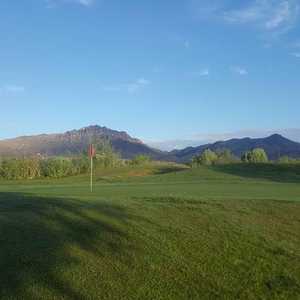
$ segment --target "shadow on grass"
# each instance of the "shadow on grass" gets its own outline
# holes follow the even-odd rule
[[[79,259],[73,255],[77,250],[81,253],[100,256],[108,252],[113,256],[124,250],[120,245],[122,239],[126,238],[125,233],[120,230],[122,223],[127,222],[128,216],[122,208],[104,203],[93,203],[70,199],[47,198],[15,193],[0,193],[0,299],[41,299],[39,293],[49,295],[48,298],[53,299],[53,295],[58,298],[69,299],[84,299],[80,292],[73,287],[61,275],[59,270],[68,270],[68,267],[76,265]]]
[[[233,164],[216,165],[211,167],[213,170],[225,173],[232,175],[236,175],[242,177],[256,179],[264,179],[277,182],[292,183],[300,183],[300,164],[274,164],[270,163],[266,164],[250,164],[237,163]]]
[[[175,165],[171,165],[169,166],[165,166],[158,168],[160,169],[155,170],[154,175],[160,175],[164,174],[173,173],[184,171],[188,169],[189,168],[185,166]]]

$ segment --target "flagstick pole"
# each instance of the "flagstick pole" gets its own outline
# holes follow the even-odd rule
[[[90,163],[91,167],[90,170],[91,168],[90,179],[90,189],[92,193],[93,191],[93,157],[91,154],[91,158],[89,159],[91,159]]]

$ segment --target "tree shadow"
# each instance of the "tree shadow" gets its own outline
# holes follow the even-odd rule
[[[300,164],[275,164],[271,163],[263,164],[253,164],[235,163],[233,164],[216,165],[211,167],[214,170],[220,172],[247,178],[256,179],[263,179],[272,181],[276,182],[291,183],[300,183]]]
[[[70,249],[78,249],[88,254],[100,256],[106,254],[118,256],[120,252],[127,253],[122,241],[128,237],[121,229],[129,217],[123,208],[104,202],[86,202],[74,199],[37,197],[32,195],[17,193],[5,193],[1,192],[0,198],[0,299],[38,299],[37,295],[33,295],[36,291],[45,289],[64,299],[83,299],[81,291],[72,287],[68,281],[58,274],[57,268],[62,269],[78,263],[77,255],[72,255]]]
[[[168,166],[163,166],[154,171],[154,175],[161,175],[171,173],[175,173],[184,171],[188,169],[189,168],[185,166],[175,165],[172,165]]]

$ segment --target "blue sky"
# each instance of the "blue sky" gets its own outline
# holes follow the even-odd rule
[[[0,5],[0,99],[1,107],[0,138],[47,132],[60,132],[93,124],[104,125],[113,129],[126,130],[132,135],[148,141],[155,140],[183,139],[231,132],[283,130],[291,128],[299,128],[300,94],[300,0],[259,0],[251,1],[209,0],[155,0],[149,1],[125,0],[1,0]]]

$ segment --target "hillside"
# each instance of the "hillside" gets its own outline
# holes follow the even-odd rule
[[[231,139],[227,141],[219,141],[215,143],[202,145],[197,147],[189,147],[182,150],[175,150],[169,153],[174,156],[175,156],[177,161],[181,162],[185,162],[190,160],[194,156],[201,153],[206,149],[210,149],[214,151],[220,149],[228,149],[232,151],[234,155],[240,157],[242,153],[246,151],[251,150],[255,148],[262,148],[267,152],[269,159],[276,159],[281,156],[287,155],[291,157],[300,157],[300,143],[295,142],[285,138],[279,134],[275,134],[265,138],[259,138],[255,139],[249,138],[235,139]]]
[[[141,141],[132,137],[125,132],[113,130],[105,127],[95,125],[93,126],[85,127],[78,130],[67,131],[67,132],[60,134],[45,134],[33,136],[26,136],[10,139],[0,141],[0,156],[26,156],[33,155],[54,156],[75,155],[81,153],[88,148],[88,144],[97,140],[106,140],[110,141],[115,151],[119,152],[123,158],[131,158],[138,154],[145,154],[157,159],[165,158],[165,153],[147,146]]]

